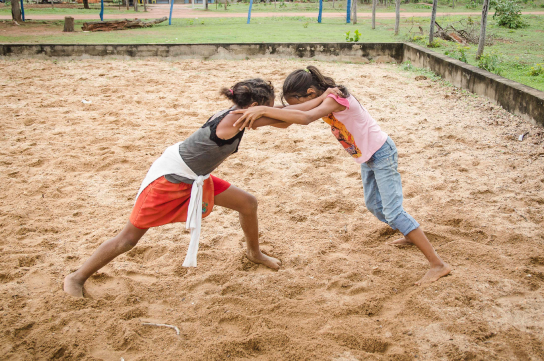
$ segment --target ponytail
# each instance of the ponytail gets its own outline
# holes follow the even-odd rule
[[[236,83],[231,89],[223,87],[220,91],[220,95],[224,96],[240,108],[245,108],[255,102],[260,105],[266,105],[275,98],[274,89],[271,83],[258,78],[243,81]]]

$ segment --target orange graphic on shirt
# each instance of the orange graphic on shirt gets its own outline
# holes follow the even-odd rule
[[[350,132],[346,128],[344,124],[336,119],[332,113],[327,116],[328,117],[323,117],[322,120],[331,126],[331,131],[347,152],[355,158],[358,158],[362,156],[362,153],[356,145],[354,138]]]

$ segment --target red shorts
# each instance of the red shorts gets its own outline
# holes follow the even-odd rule
[[[179,222],[185,222],[187,218],[187,213],[191,192],[192,185],[184,183],[170,183],[164,176],[159,178],[146,187],[139,196],[131,213],[129,220],[135,227],[143,229],[160,226],[165,224]],[[204,181],[203,190],[202,214],[203,218],[210,214],[214,205],[214,196],[218,195],[230,187],[230,183],[214,176],[210,174],[210,177]]]

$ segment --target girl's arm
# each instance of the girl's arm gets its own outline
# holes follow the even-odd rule
[[[328,96],[330,94],[334,94],[338,96],[342,95],[341,91],[337,88],[328,88],[322,95],[318,97],[303,103],[290,105],[283,107],[277,107],[284,109],[292,109],[296,110],[307,111],[315,108],[321,104]]]
[[[246,109],[236,110],[232,113],[239,114],[244,114],[232,124],[238,129],[242,129],[247,126],[249,127],[253,127],[253,123],[262,117],[277,119],[289,123],[307,125],[316,120],[328,115],[333,112],[339,112],[347,109],[331,98],[326,98],[320,105],[313,109],[307,111],[285,108],[281,109],[262,106],[257,106]],[[239,126],[240,123],[244,126]]]
[[[216,131],[216,135],[220,138],[226,140],[230,139],[236,135],[236,134],[242,130],[237,127],[234,127],[234,123],[243,115],[239,114],[234,114],[234,112],[230,112],[218,125]],[[292,124],[281,121],[277,119],[273,119],[265,117],[261,117],[253,123],[252,128],[253,129],[260,127],[270,125],[279,128],[287,128]]]
[[[253,125],[250,129],[254,129],[265,126],[272,126],[278,128],[286,128],[292,125],[291,123],[287,123],[280,120],[270,118],[266,117],[261,117],[253,123]]]

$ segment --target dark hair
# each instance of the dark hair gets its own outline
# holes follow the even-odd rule
[[[283,85],[283,89],[281,97],[282,101],[287,97],[307,97],[307,90],[312,87],[317,90],[323,92],[330,88],[338,87],[342,93],[342,97],[347,98],[350,94],[345,86],[336,84],[332,78],[323,76],[317,68],[313,66],[309,66],[305,69],[294,70],[285,80]]]
[[[231,89],[223,88],[220,90],[220,94],[225,96],[240,108],[245,108],[255,102],[260,105],[266,105],[269,101],[275,97],[273,85],[271,83],[258,78],[237,82]]]

